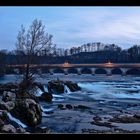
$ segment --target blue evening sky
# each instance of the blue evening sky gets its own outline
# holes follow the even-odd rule
[[[94,42],[111,43],[115,43],[119,45],[124,49],[129,47],[135,44],[140,44],[140,7],[82,7],[49,7],[51,6],[45,7],[25,7],[22,6],[18,7],[0,7],[0,49],[7,49],[11,50],[15,48],[16,37],[19,30],[22,24],[27,27],[31,24],[33,20],[37,18],[37,19],[42,20],[43,24],[45,24],[47,32],[53,35],[53,42],[58,45],[56,47],[69,48],[75,46],[81,45],[85,43]]]

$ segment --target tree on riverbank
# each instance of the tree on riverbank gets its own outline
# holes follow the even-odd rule
[[[38,57],[37,59],[39,53],[45,51],[50,51],[50,50],[52,46],[52,38],[53,36],[47,33],[45,29],[45,26],[43,25],[41,20],[39,20],[35,19],[32,23],[28,30],[26,30],[23,26],[22,24],[21,28],[22,29],[18,32],[16,44],[16,48],[18,52],[23,52],[24,55],[26,59],[25,62],[24,73],[23,77],[23,81],[26,86],[28,86],[29,82],[32,80],[35,73],[31,70],[32,64],[36,64],[38,59]],[[20,59],[22,59],[21,57]]]

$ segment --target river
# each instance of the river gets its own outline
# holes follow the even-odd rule
[[[112,132],[121,130],[128,131],[140,131],[140,123],[120,123],[112,122],[111,124],[113,127],[105,125],[99,125],[94,123],[93,121],[95,117],[101,119],[101,122],[109,122],[109,120],[115,116],[122,115],[126,115],[130,116],[135,114],[140,113],[140,76],[130,76],[132,75],[127,76],[115,75],[110,76],[102,75],[90,75],[86,74],[80,75],[72,74],[66,75],[60,74],[48,75],[50,74],[45,74],[40,77],[37,77],[37,81],[46,84],[46,92],[47,90],[47,82],[51,80],[57,80],[55,79],[64,80],[68,80],[79,83],[78,84],[83,90],[76,92],[72,92],[65,86],[65,94],[53,94],[53,103],[40,102],[41,105],[44,112],[42,122],[40,125],[42,128],[46,127],[50,128],[52,133],[85,133],[106,132]],[[20,80],[19,76],[15,75],[7,75],[0,79],[0,83],[13,82],[19,82]],[[59,104],[63,105],[63,109],[59,109],[58,106]],[[80,105],[88,108],[82,109],[78,108]],[[67,108],[67,105],[71,105],[71,109]],[[37,91],[40,92],[42,91]]]

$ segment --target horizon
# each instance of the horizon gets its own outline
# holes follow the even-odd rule
[[[100,42],[106,44],[115,44],[119,46],[123,49],[127,49],[131,47],[136,44],[139,45],[140,43],[139,37],[140,35],[140,22],[139,24],[140,16],[140,7],[107,7],[95,6],[97,7],[89,6],[91,7],[81,6],[80,7],[74,6],[68,6],[60,7],[62,6],[57,7],[53,6],[45,7],[29,7],[23,6],[17,7],[11,6],[13,7],[8,7],[0,7],[0,18],[1,20],[0,25],[1,29],[0,36],[1,36],[0,41],[0,49],[15,50],[16,37],[20,28],[22,24],[28,29],[34,19],[41,20],[46,27],[47,32],[53,35],[53,40],[52,38],[53,43],[57,45],[56,48],[63,48],[68,49],[72,47],[77,47],[87,43],[96,42]]]

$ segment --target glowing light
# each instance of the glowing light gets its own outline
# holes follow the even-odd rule
[[[66,61],[63,65],[63,67],[68,67],[69,65],[68,61],[67,63]]]

